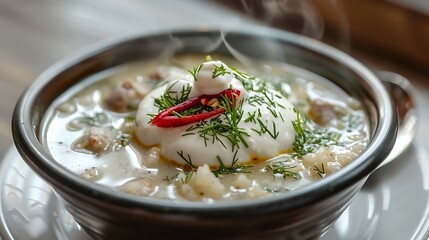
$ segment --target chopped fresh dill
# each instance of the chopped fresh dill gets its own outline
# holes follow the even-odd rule
[[[160,97],[154,99],[155,105],[158,109],[159,112],[177,105],[187,100],[190,92],[192,88],[190,85],[183,86],[179,93],[171,88],[177,83],[173,83]],[[212,107],[203,105],[200,104],[180,112],[181,113],[173,111],[172,114],[179,117],[188,116],[201,113],[206,110],[208,111],[212,110]],[[147,114],[153,119],[157,114]]]
[[[299,158],[309,153],[316,151],[320,146],[339,145],[339,141],[341,134],[329,128],[309,129],[307,124],[306,120],[302,119],[301,115],[296,109],[295,111],[297,114],[297,119],[291,122],[296,133],[295,136],[295,140],[292,146],[294,152],[292,155]]]
[[[260,135],[265,134],[263,133],[268,133],[273,139],[277,139],[279,132],[277,130],[276,124],[273,120],[272,125],[272,131],[268,128],[266,124],[264,124],[258,117],[256,120],[260,127],[260,129],[258,130],[253,128],[251,129]]]
[[[219,107],[223,108],[225,111],[222,115],[214,117],[208,120],[203,120],[194,125],[190,126],[182,136],[185,136],[198,134],[204,141],[206,147],[209,143],[213,144],[218,141],[225,149],[227,146],[221,138],[226,138],[230,142],[232,146],[232,152],[236,149],[240,148],[240,142],[245,148],[250,147],[249,146],[245,138],[251,135],[246,131],[238,126],[238,125],[242,118],[243,110],[241,109],[242,103],[237,103],[234,98],[232,100],[227,97],[223,95],[219,100]]]
[[[313,148],[306,146],[307,140],[306,134],[303,128],[303,125],[307,122],[301,119],[301,114],[295,109],[297,115],[296,120],[292,121],[292,125],[295,131],[295,140],[292,147],[295,152],[294,155],[297,157],[301,157],[314,150]]]
[[[193,169],[196,169],[196,167],[193,163],[191,158],[189,154],[188,153],[186,157],[184,153],[182,152],[184,151],[179,151],[181,152],[177,152],[177,153],[182,159],[183,160]]]
[[[278,176],[282,176],[284,179],[289,178],[293,178],[298,180],[301,179],[301,175],[297,172],[293,171],[297,166],[289,161],[276,161],[278,162],[271,163],[266,166],[265,169],[272,172],[274,177]]]
[[[226,67],[224,66],[226,65],[221,64],[218,66],[219,65],[214,65],[215,68],[214,69],[212,73],[212,78],[215,78],[219,76],[224,76],[226,74],[230,74],[230,73]]]
[[[285,120],[281,112],[279,112],[279,115],[283,123]]]
[[[234,100],[230,101],[226,96],[222,96],[220,100],[220,106],[224,108],[225,110],[224,116],[230,128],[228,132],[227,139],[231,142],[232,146],[232,151],[234,151],[236,146],[238,149],[240,141],[246,148],[250,147],[245,138],[251,136],[244,129],[237,127],[242,118],[243,114],[242,106],[242,102],[238,103]]]
[[[360,129],[363,125],[363,121],[361,117],[357,114],[351,113],[353,114],[348,115],[345,120],[346,124],[346,131],[348,132],[352,132],[353,130]]]
[[[255,117],[256,115],[256,111],[252,113],[248,112],[248,116],[249,115],[244,121],[245,122],[251,122],[256,123]]]
[[[227,148],[220,137],[220,136],[225,137],[227,137],[227,134],[230,128],[229,125],[223,123],[222,119],[218,116],[206,121],[201,121],[195,125],[194,125],[190,127],[186,130],[188,132],[183,135],[183,136],[196,134],[192,132],[195,129],[199,129],[198,132],[199,136],[204,139],[205,146],[208,146],[208,142],[211,142],[213,144],[217,141],[225,148]]]
[[[181,176],[180,180],[182,184],[186,184],[190,182],[190,181],[193,176],[193,172],[183,172],[185,173],[185,177],[184,178],[182,177]]]
[[[281,94],[281,96],[286,97],[284,98],[289,99],[290,95],[283,87],[287,85],[283,85],[289,80],[283,79],[277,82],[278,83],[273,84],[274,88]],[[278,96],[279,99],[281,97],[279,96]]]
[[[267,107],[267,108],[275,118],[278,118],[278,116],[277,112],[272,109],[271,107]]]
[[[234,153],[233,160],[230,167],[226,167],[220,156],[218,154],[216,157],[220,165],[221,166],[217,169],[218,170],[212,171],[215,175],[217,177],[220,175],[226,174],[245,173],[251,173],[250,168],[254,167],[250,165],[239,165],[237,166],[236,164],[238,160],[237,155],[238,150]]]
[[[202,64],[199,64],[199,65],[195,67],[191,70],[188,70],[188,71],[193,77],[195,81],[198,81],[197,76],[198,72],[201,70],[202,66]]]
[[[267,101],[268,99],[269,104],[267,105],[271,106],[275,106],[274,107],[276,106],[276,102],[273,99],[272,92],[268,92],[266,88],[264,88],[261,92],[265,97]]]
[[[83,113],[83,116],[76,119],[76,121],[80,124],[88,126],[92,126],[99,127],[108,123],[108,116],[103,112],[97,112],[93,113],[87,114],[89,113]]]
[[[316,171],[318,175],[322,178],[326,176],[325,167],[324,169],[324,165],[325,164],[321,163],[321,168],[320,168],[315,165],[314,166],[314,171]]]
[[[170,184],[174,182],[172,181],[174,181],[178,178],[179,174],[178,172],[176,175],[169,177],[170,176],[165,176],[165,178],[163,180],[168,182]]]
[[[183,184],[188,184],[191,179],[193,175],[193,172],[183,172],[185,175],[185,177],[183,177],[179,178],[180,174],[181,173],[177,173],[176,175],[169,177],[170,176],[165,176],[165,178],[163,180],[168,182],[168,184],[172,184],[174,181],[179,180]]]
[[[245,89],[249,91],[249,90],[252,91],[254,90],[254,81],[256,78],[249,75],[240,71],[236,68],[231,66],[228,67],[233,71],[232,73],[242,84]],[[262,82],[261,80],[260,82]]]
[[[155,98],[155,106],[161,111],[172,107],[187,100],[190,92],[192,88],[190,85],[184,85],[181,90],[179,94],[178,92],[172,89],[177,82],[176,82],[169,87],[165,90],[165,91],[159,98]],[[177,97],[172,97],[172,96],[176,96]]]

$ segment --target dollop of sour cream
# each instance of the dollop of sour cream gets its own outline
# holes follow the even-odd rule
[[[159,145],[161,150],[161,156],[167,160],[175,162],[180,165],[192,163],[194,167],[201,166],[206,164],[213,168],[220,167],[222,162],[226,167],[234,165],[247,164],[253,160],[264,160],[272,158],[290,149],[295,139],[295,131],[292,124],[297,115],[291,102],[268,82],[252,77],[229,67],[221,61],[208,61],[195,68],[193,73],[175,71],[167,77],[167,83],[154,89],[146,95],[139,105],[136,117],[136,135],[140,142],[147,146]],[[155,100],[165,95],[175,99],[181,99],[185,93],[188,99],[204,95],[217,94],[227,89],[235,89],[240,91],[240,95],[236,102],[234,112],[221,114],[218,119],[222,124],[231,125],[230,119],[235,119],[233,125],[235,133],[240,132],[231,140],[230,132],[217,133],[215,137],[209,131],[204,134],[201,121],[183,126],[166,128],[158,127],[151,123],[152,117],[160,112]],[[209,121],[212,119],[206,119],[202,121]]]

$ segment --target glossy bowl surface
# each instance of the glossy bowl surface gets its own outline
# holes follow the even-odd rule
[[[145,237],[152,239],[310,239],[319,238],[341,214],[350,203],[368,177],[390,152],[394,144],[397,128],[397,122],[390,97],[380,80],[366,67],[349,56],[333,48],[316,41],[297,35],[286,32],[263,28],[246,29],[225,31],[211,30],[185,30],[166,33],[140,34],[109,41],[84,50],[54,65],[37,78],[20,99],[15,110],[12,123],[13,134],[16,147],[27,164],[38,174],[51,184],[59,198],[63,200],[67,209],[88,233],[98,239],[135,239]],[[42,121],[50,104],[62,93],[88,76],[132,61],[165,57],[180,53],[231,54],[240,59],[252,58],[279,61],[310,71],[328,79],[362,102],[368,114],[371,127],[370,143],[364,152],[350,164],[340,171],[317,182],[291,192],[267,198],[237,201],[225,201],[212,204],[192,202],[178,202],[138,197],[115,191],[110,188],[87,182],[59,165],[44,148],[40,140]]]

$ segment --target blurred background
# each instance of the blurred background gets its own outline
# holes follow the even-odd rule
[[[359,57],[365,54],[379,60],[384,64],[396,63],[412,69],[425,71],[429,70],[429,1],[425,0],[313,0],[252,0],[234,1],[221,0],[217,1],[269,25],[278,28],[285,29],[318,39]]]

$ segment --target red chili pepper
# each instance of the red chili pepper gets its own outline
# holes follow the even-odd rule
[[[180,116],[170,115],[174,112],[180,112],[188,109],[199,104],[206,103],[210,100],[214,98],[220,98],[221,96],[225,96],[229,99],[236,101],[240,95],[240,91],[235,89],[227,89],[217,94],[211,95],[204,95],[190,99],[170,108],[166,109],[162,111],[152,119],[151,123],[159,127],[165,128],[182,126],[191,123],[206,119],[223,113],[226,110],[223,108],[218,108],[211,111],[192,115],[179,117]]]

